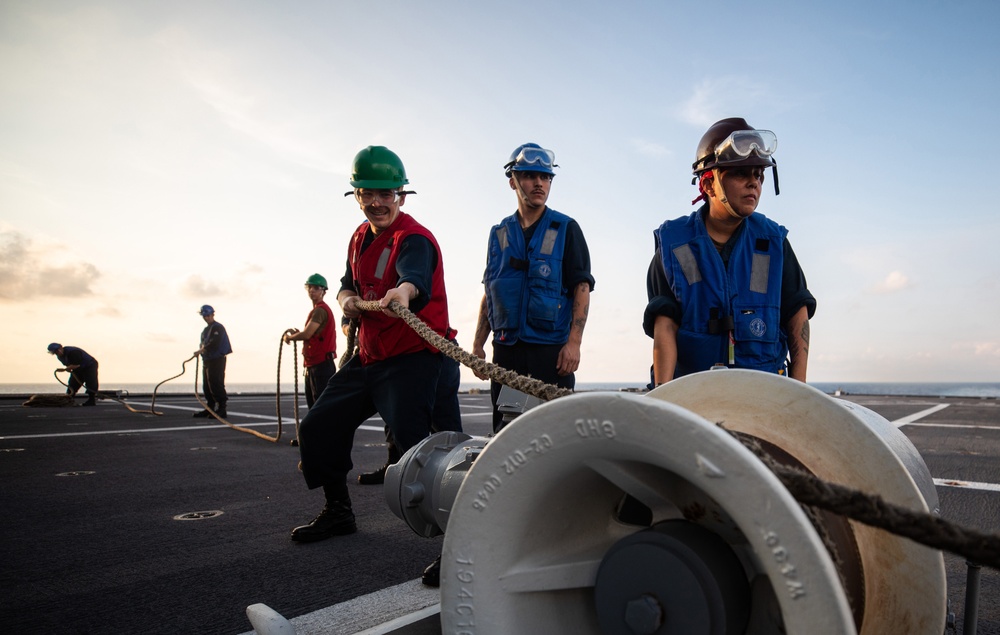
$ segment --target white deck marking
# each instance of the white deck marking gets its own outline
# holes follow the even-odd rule
[[[90,431],[82,432],[67,432],[0,436],[0,440],[71,437],[105,435],[137,434],[155,432],[183,432],[187,431],[226,428],[230,426],[219,424],[135,429]],[[233,424],[247,428],[273,426],[277,421],[277,416],[243,413],[232,411],[227,414],[232,417],[263,419],[265,423],[251,423],[241,422]],[[203,408],[197,407],[181,406],[164,404],[156,404],[157,408],[197,412]],[[492,407],[490,412],[480,413],[462,413],[462,419],[468,419],[486,417],[492,417]],[[384,423],[380,425],[363,424],[357,429],[378,432],[384,432]],[[128,401],[127,403],[134,407],[151,407],[151,403]],[[288,425],[294,428],[294,417],[287,419],[283,418],[283,425]],[[375,415],[367,421],[383,422],[380,416]]]
[[[891,423],[897,427],[909,424],[939,411],[949,406],[951,404],[939,404],[932,407],[912,414],[892,422]]]
[[[955,479],[942,479],[936,478],[932,480],[937,487],[951,487],[963,489],[970,489],[986,491],[1000,492],[1000,484],[963,481]]]
[[[331,633],[352,633],[356,635],[385,635],[422,619],[440,612],[440,594],[438,589],[425,586],[416,579],[349,600],[317,611],[289,619],[295,628],[296,635],[327,635]],[[240,635],[255,635],[253,630]]]
[[[958,429],[989,430],[1000,431],[1000,426],[988,426],[939,423],[941,424],[925,423],[910,423],[909,426],[915,427],[938,428]]]

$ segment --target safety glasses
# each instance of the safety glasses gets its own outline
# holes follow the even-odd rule
[[[559,167],[554,164],[555,153],[550,150],[539,148],[532,148],[523,148],[518,154],[513,162],[509,163],[506,167],[512,167],[518,171],[530,171],[534,169],[550,170],[554,167]]]
[[[743,130],[733,132],[721,143],[715,148],[716,164],[723,164],[738,161],[745,159],[754,152],[762,158],[771,156],[776,149],[777,143],[776,135],[772,132],[767,130]]]
[[[389,205],[393,204],[399,200],[400,194],[399,190],[364,190],[358,189],[354,191],[356,199],[364,206],[375,204],[376,200],[379,205]]]

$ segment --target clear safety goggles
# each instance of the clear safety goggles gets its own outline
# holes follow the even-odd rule
[[[754,152],[762,158],[769,157],[776,151],[777,141],[776,134],[767,130],[742,130],[731,133],[723,142],[716,146],[715,155],[717,164],[722,164],[739,161],[747,158]]]
[[[358,189],[354,191],[355,198],[363,205],[368,206],[376,203],[380,205],[391,205],[395,203],[399,200],[401,192],[398,190],[366,190]]]
[[[550,171],[554,167],[559,167],[554,163],[555,155],[553,151],[545,149],[528,147],[521,150],[512,162],[508,163],[506,167],[515,169],[518,171]]]

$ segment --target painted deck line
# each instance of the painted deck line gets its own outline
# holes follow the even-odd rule
[[[295,635],[328,635],[332,633],[352,633],[356,635],[384,635],[440,612],[440,594],[438,589],[424,586],[418,578],[300,616],[289,619],[295,629]],[[377,619],[390,618],[382,623],[374,623],[373,616],[381,616]],[[255,635],[252,630],[240,635]]]
[[[408,626],[426,618],[431,616],[440,614],[440,604],[438,603],[415,612],[355,634],[356,635],[390,635],[403,627]]]
[[[900,419],[890,422],[897,427],[910,424],[916,421],[939,411],[949,406],[951,404],[939,404],[932,407],[912,414]]]
[[[224,424],[202,425],[135,429],[53,433],[0,436],[0,440],[73,437],[107,435],[136,434],[155,432],[181,432],[219,428],[229,428]],[[243,417],[266,420],[264,423],[239,422],[233,425],[247,428],[273,426],[277,421],[277,416],[261,415],[231,411],[229,417]],[[158,404],[157,408],[191,411],[198,411],[202,408]],[[384,425],[363,424],[357,429],[362,430],[380,432],[384,432]],[[492,408],[490,412],[476,413],[462,413],[463,419],[467,418],[492,417]],[[132,406],[150,407],[150,403],[132,402],[127,402]],[[294,419],[282,421],[286,425],[294,428]],[[381,418],[375,414],[369,421],[382,422]]]
[[[921,423],[906,424],[912,427],[939,428],[958,429],[985,430],[993,430],[1000,431],[1000,426],[985,426],[961,424],[943,424]]]
[[[1000,492],[1000,484],[964,481],[953,479],[942,479],[936,478],[932,480],[937,487],[951,487],[965,489],[971,489],[985,491]]]

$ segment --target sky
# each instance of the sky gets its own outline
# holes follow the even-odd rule
[[[442,249],[451,317],[460,345],[471,350],[490,228],[517,208],[502,167],[516,146],[530,140],[554,151],[559,165],[548,204],[578,220],[588,242],[595,282],[577,382],[646,382],[653,345],[641,328],[654,229],[665,220],[692,213],[691,165],[699,139],[713,121],[736,115],[776,134],[781,195],[766,182],[758,211],[784,225],[819,307],[812,321],[808,379],[817,382],[998,381],[1000,366],[1000,260],[996,188],[1000,151],[994,123],[1000,96],[1000,3],[963,1],[863,2],[546,1],[518,4],[453,1],[181,1],[165,3],[102,0],[25,2],[0,0],[0,341],[4,354],[0,383],[47,382],[58,364],[45,350],[50,341],[82,347],[100,360],[102,385],[158,382],[177,373],[199,344],[201,304],[211,304],[231,336],[228,383],[274,382],[284,329],[303,326],[311,306],[302,283],[318,271],[336,288],[344,271],[348,239],[364,216],[347,192],[352,157],[367,145],[385,145],[402,157],[413,191],[403,208],[434,233]],[[283,381],[292,381],[287,346]]]

